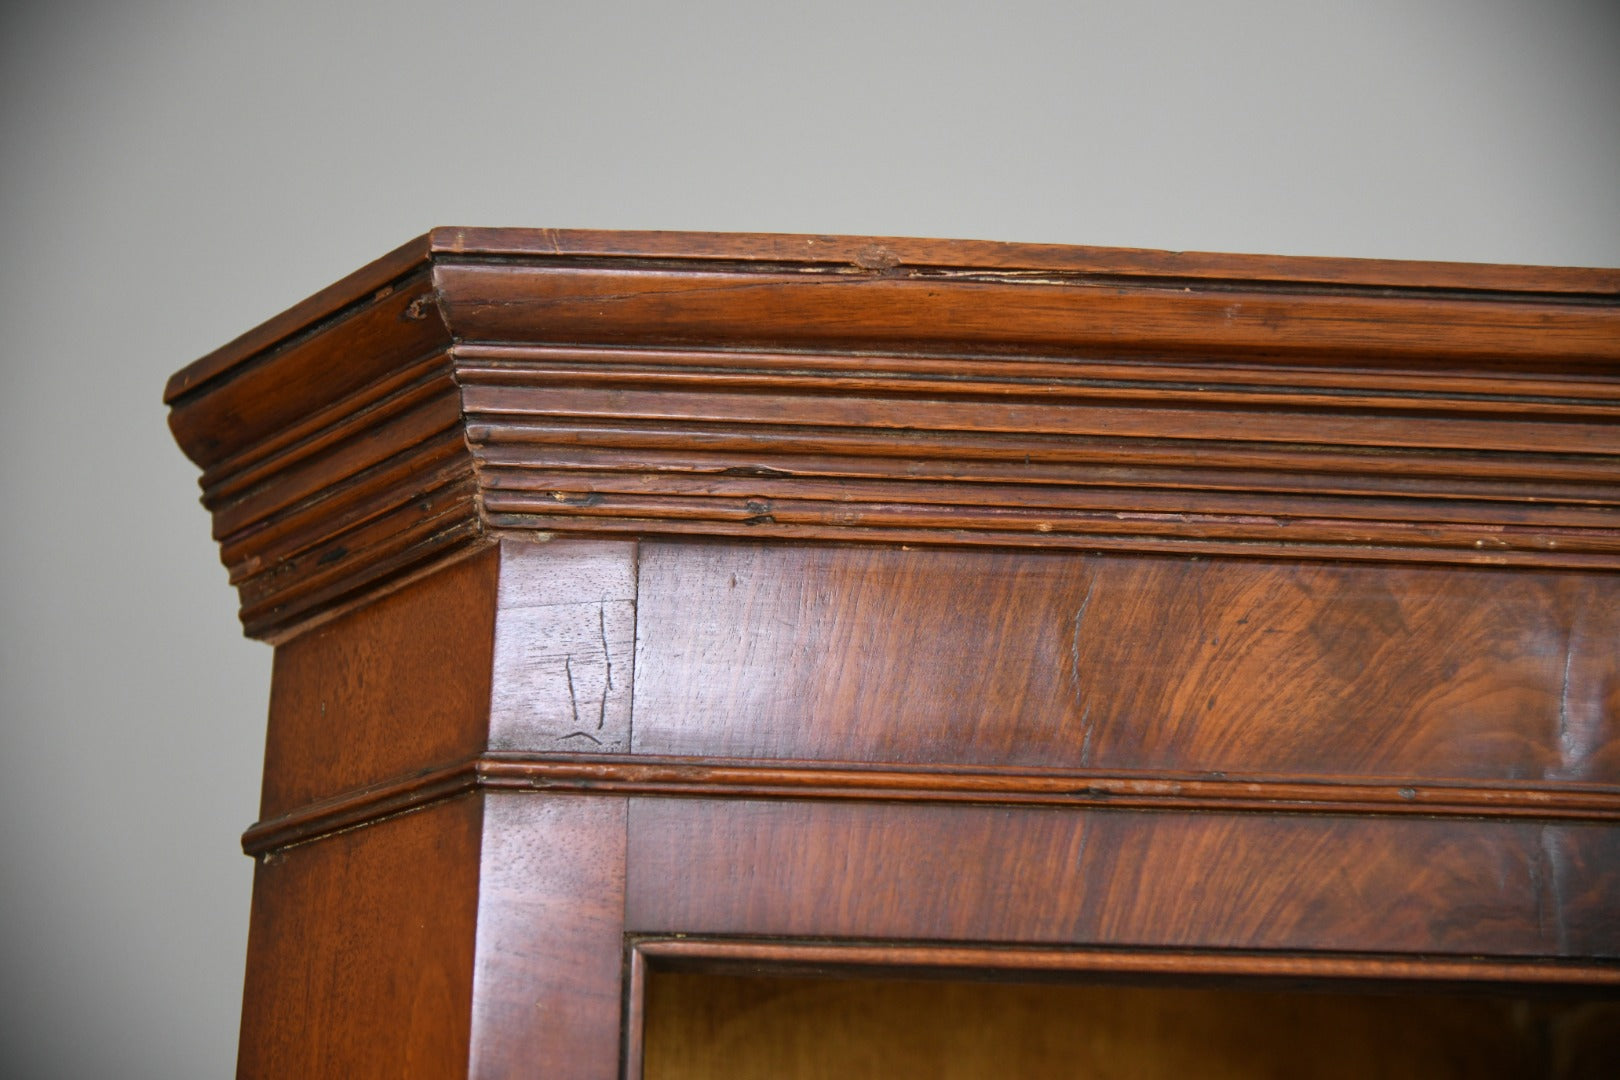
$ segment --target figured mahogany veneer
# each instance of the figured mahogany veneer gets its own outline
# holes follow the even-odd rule
[[[1620,977],[1620,271],[1280,259],[911,240],[451,229],[431,232],[175,375],[168,390],[174,434],[195,461],[248,632],[277,643],[260,821],[243,838],[257,868],[240,1068],[242,1076],[687,1076],[724,1054],[744,1069],[850,1069],[782,1025],[805,1008],[829,1031],[871,1031],[838,1016],[997,1015],[1009,1031],[1065,1008],[957,988],[886,996],[855,976],[1143,983],[1127,993],[1067,986],[1075,1008],[1114,1018],[1081,1049],[1019,1059],[1033,1075],[1071,1075],[1078,1063],[1171,1076],[1186,1046],[1146,1038],[1157,1024],[1254,1031],[1290,987],[1340,992],[1310,1006],[1358,1068],[1437,1076],[1476,1061],[1564,1076],[1614,1064],[1606,1030]],[[1461,987],[1534,996],[1516,1004],[1435,1003],[1410,1012],[1368,994]],[[1252,1059],[1208,1039],[1207,1075],[1290,1068],[1289,1042]],[[844,975],[843,991],[724,981],[758,973]],[[936,1070],[938,1045],[892,1048],[885,1070]],[[801,1002],[734,1029],[737,1001]],[[990,1032],[952,1062],[1006,1062]],[[737,1056],[725,1039],[767,1039],[783,1051]]]

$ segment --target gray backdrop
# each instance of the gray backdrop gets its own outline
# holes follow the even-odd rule
[[[159,394],[170,371],[433,224],[879,233],[1255,252],[1600,265],[1620,265],[1620,12],[1613,1],[1383,0],[1130,3],[459,4],[9,3],[0,14],[0,140],[4,353],[0,626],[0,1072],[27,1077],[222,1077],[232,1069],[251,873],[236,838],[255,812],[270,649],[241,639],[190,466],[169,441]]]

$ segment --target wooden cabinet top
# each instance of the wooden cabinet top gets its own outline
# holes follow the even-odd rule
[[[688,535],[1598,569],[1620,568],[1620,271],[1246,256],[928,240],[447,228],[416,239],[175,374],[166,391],[176,438],[203,470],[203,493],[251,635],[277,638],[452,556],[514,534]]]

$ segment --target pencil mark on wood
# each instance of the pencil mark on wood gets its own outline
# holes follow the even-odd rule
[[[603,729],[605,721],[608,696],[612,689],[612,666],[607,643],[605,627],[605,616],[600,604],[598,608],[599,618],[599,629],[604,657],[604,685],[599,698],[598,717],[596,726],[599,731]]]
[[[584,731],[575,731],[560,737],[558,741],[564,741],[575,738],[584,738],[598,746],[602,745],[601,741],[591,734]]]
[[[571,657],[565,656],[564,661],[565,676],[575,727],[580,724],[576,693],[571,668]]]

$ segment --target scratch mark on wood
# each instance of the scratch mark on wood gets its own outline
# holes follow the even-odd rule
[[[611,691],[614,687],[612,673],[612,661],[607,637],[605,629],[605,608],[599,604],[599,629],[606,668],[606,688]]]
[[[639,541],[630,545],[629,568],[631,588],[630,627],[631,667],[631,683],[629,687],[624,724],[623,745],[626,750],[634,751],[635,679],[636,661],[641,639],[641,632],[639,620],[639,598],[641,575],[641,554]],[[626,829],[629,830],[629,820],[626,814]]]
[[[902,261],[898,254],[879,244],[869,244],[854,255],[852,261],[855,266],[863,270],[874,271],[887,271],[898,267]]]
[[[1563,869],[1561,855],[1551,834],[1549,826],[1545,825],[1540,826],[1539,837],[1541,852],[1547,863],[1551,879],[1552,911],[1558,956],[1567,956],[1569,952],[1567,917],[1563,892]]]
[[[1572,624],[1566,639],[1559,707],[1559,748],[1564,767],[1568,769],[1571,764],[1571,740],[1569,726],[1569,704],[1570,682],[1575,629]]]
[[[571,672],[571,657],[565,656],[564,660],[566,684],[569,692],[573,718],[576,729],[580,724],[579,714],[577,704],[577,698]]]
[[[601,741],[591,734],[583,730],[575,731],[560,737],[560,741],[574,738],[584,738],[599,746],[602,745]]]
[[[1531,887],[1534,895],[1538,928],[1544,937],[1548,934],[1547,920],[1544,871],[1546,858],[1543,845],[1531,854],[1527,861]],[[1544,844],[1544,828],[1541,835]]]
[[[1089,765],[1090,757],[1090,747],[1093,731],[1090,721],[1091,704],[1087,701],[1081,676],[1080,643],[1083,621],[1090,602],[1096,579],[1094,574],[1088,582],[1086,590],[1072,620],[1070,651],[1070,679],[1076,704],[1081,710],[1080,728],[1082,733],[1081,752],[1081,767]]]

